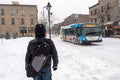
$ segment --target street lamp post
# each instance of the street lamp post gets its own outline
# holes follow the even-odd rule
[[[50,10],[52,6],[51,6],[50,2],[48,2],[47,7],[46,7],[48,11],[48,16],[49,28],[49,37],[51,40],[51,36],[50,23]]]

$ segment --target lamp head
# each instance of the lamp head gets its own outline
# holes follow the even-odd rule
[[[50,3],[51,2],[48,2],[47,7],[47,8],[51,8],[52,7]]]

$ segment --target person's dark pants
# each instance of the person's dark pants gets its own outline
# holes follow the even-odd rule
[[[51,77],[52,77],[51,68],[42,68],[39,73],[34,79],[35,80],[52,80]]]

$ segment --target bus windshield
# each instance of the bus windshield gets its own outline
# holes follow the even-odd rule
[[[102,30],[101,27],[95,27],[93,28],[83,28],[82,33],[82,35],[89,36],[98,36],[99,34],[99,32],[100,34]]]
[[[90,28],[84,27],[86,28],[81,28],[77,29],[78,31],[78,36],[82,35],[87,36],[98,36],[99,34],[99,32],[100,34],[102,30],[101,27],[88,27]]]

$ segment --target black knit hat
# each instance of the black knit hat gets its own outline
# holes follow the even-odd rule
[[[46,29],[44,25],[42,24],[37,24],[35,27],[35,36],[36,38],[45,37],[46,31]]]

